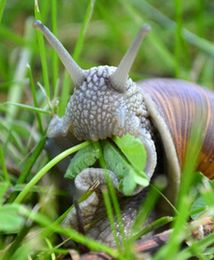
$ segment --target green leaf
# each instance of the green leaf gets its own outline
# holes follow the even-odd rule
[[[133,136],[129,134],[126,135],[122,137],[114,137],[113,140],[122,152],[135,171],[135,174],[133,174],[133,178],[134,178],[136,183],[144,187],[148,186],[148,177],[144,171],[145,165],[146,167],[147,156],[146,151],[144,145],[140,139]]]
[[[140,172],[144,170],[146,163],[147,159],[145,147],[140,139],[133,136],[129,134],[128,134],[121,137],[114,137],[113,140],[123,153],[129,162],[136,170]]]
[[[136,183],[134,178],[133,177],[132,171],[131,171],[127,173],[123,180],[122,185],[122,189],[124,194],[127,195],[131,195],[135,189],[136,187]]]
[[[143,144],[140,139],[138,139],[130,135],[126,135],[121,138],[117,137],[114,137],[114,141],[118,146],[118,148],[109,141],[102,141],[103,147],[103,154],[106,164],[107,168],[114,172],[118,178],[119,182],[119,188],[122,193],[127,196],[132,194],[135,190],[137,185],[144,187],[148,186],[149,184],[148,176],[143,171],[145,167],[146,161],[146,152]],[[94,142],[89,146],[77,152],[73,158],[72,158],[65,175],[66,178],[73,179],[84,169],[88,167],[93,165],[100,156],[100,147],[98,143]]]
[[[103,153],[104,157],[107,167],[108,168],[116,174],[118,178],[121,178],[125,176],[129,172],[130,168],[130,167],[126,161],[124,159],[120,153],[110,142],[106,141],[104,141],[103,144]]]
[[[7,204],[5,205],[0,207],[0,231],[6,233],[17,233],[20,229],[22,226],[24,222],[24,220],[23,216],[20,215],[20,211],[21,209],[19,205],[11,204]]]
[[[84,169],[90,167],[88,166],[92,166],[100,156],[100,150],[98,146],[94,144],[90,144],[90,145],[78,151],[71,160],[69,165],[65,174],[65,177],[70,179],[74,179],[77,175],[79,173]]]
[[[213,191],[214,189],[214,180],[209,180],[209,183],[212,188]]]
[[[191,206],[191,212],[194,212],[191,214],[191,218],[196,219],[202,214],[204,213],[204,209],[206,208],[206,204],[203,197],[201,196],[199,197],[195,200]]]
[[[30,256],[35,249],[36,248],[30,245],[30,241],[26,241],[28,242],[23,243],[15,252],[13,256],[13,260],[14,259],[18,260],[29,259],[29,254]],[[34,243],[36,240],[37,239],[34,239]]]
[[[138,185],[145,187],[149,185],[149,182],[148,177],[145,172],[141,171],[140,174],[137,172],[135,172],[135,173],[132,177]]]
[[[138,184],[139,184],[145,187],[149,185],[148,177],[146,175],[144,176],[140,176],[138,172],[132,167],[126,159],[127,158],[123,157],[119,150],[110,143],[111,142],[104,141],[103,144],[103,153],[107,168],[114,172],[118,178],[119,180],[119,187],[121,191],[124,195],[131,195],[134,191],[137,185]]]
[[[210,214],[213,215],[214,215],[214,205],[213,201],[214,195],[214,188],[213,190],[212,186],[210,186],[210,189],[204,190],[202,194],[203,198],[204,201],[206,205],[209,209]],[[210,180],[209,182],[210,184],[214,182]]]

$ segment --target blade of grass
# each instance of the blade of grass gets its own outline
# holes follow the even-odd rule
[[[214,57],[214,47],[212,43],[205,39],[196,35],[185,29],[183,31],[183,36],[186,41],[191,44],[199,48],[207,54],[213,57]]]
[[[182,214],[177,215],[176,220],[175,218],[175,223],[173,226],[173,231],[167,244],[159,250],[157,254],[155,255],[154,260],[158,260],[165,259],[165,257],[169,256],[169,259],[173,259],[174,256],[175,258],[176,253],[178,250],[180,246],[182,241],[183,241],[185,236],[187,235],[187,231],[185,228],[185,225],[187,221],[189,213],[191,201],[190,199],[184,198],[187,199],[183,201],[182,204]]]
[[[47,138],[43,137],[41,139],[35,147],[32,152],[31,155],[28,156],[26,160],[22,162],[22,167],[21,165],[22,170],[22,174],[19,177],[17,181],[17,184],[21,184],[24,183],[30,171],[37,159],[41,153],[45,143],[46,139]]]
[[[119,226],[119,230],[122,242],[120,246],[122,249],[126,248],[125,243],[126,245],[126,240],[125,235],[124,226],[123,222],[120,208],[118,199],[116,193],[116,192],[113,186],[112,182],[109,177],[110,176],[106,176],[107,182],[109,193],[109,198],[112,202],[113,208],[114,209],[117,222],[118,226]]]
[[[190,259],[193,255],[192,251],[194,251],[193,247],[194,248],[198,248],[196,249],[202,252],[210,246],[210,248],[211,248],[214,242],[214,233],[212,233],[202,239],[198,241],[196,241],[191,245],[183,250],[179,252],[176,258],[176,259],[183,260]],[[206,257],[205,259],[207,259]]]
[[[26,47],[22,49],[16,70],[14,74],[14,84],[10,87],[8,97],[8,101],[14,103],[20,102],[23,92],[23,84],[19,84],[16,82],[23,82],[26,72],[26,65],[30,62],[31,56],[32,54],[30,49]],[[25,31],[26,31],[25,35],[25,39],[28,40],[32,39],[32,19],[27,19],[25,27]],[[10,124],[13,120],[15,117],[17,113],[17,108],[18,107],[12,106],[8,108],[6,118],[9,123]]]
[[[64,71],[62,79],[62,90],[60,96],[60,100],[57,113],[58,113],[59,116],[63,116],[65,112],[66,107],[70,96],[71,88],[70,89],[71,84],[71,80],[69,74],[65,71]]]
[[[47,96],[50,98],[50,87],[48,73],[48,68],[47,64],[46,53],[45,44],[43,36],[40,32],[36,30],[37,37],[38,41],[38,44],[42,67],[42,71],[44,83],[45,88]],[[35,18],[42,21],[42,19],[38,3],[38,1],[36,0],[34,2],[34,8]]]
[[[115,224],[115,220],[113,210],[111,203],[109,193],[108,195],[108,190],[106,189],[102,191],[102,193],[104,201],[105,207],[107,214],[108,219],[111,227],[111,231],[112,231],[115,242],[117,246],[117,248],[120,248],[120,238],[119,238],[117,229]]]
[[[39,5],[41,6],[41,16],[43,19],[43,21],[47,21],[48,19],[49,13],[51,6],[50,2],[49,1],[36,0],[37,2],[39,1]]]
[[[35,49],[34,43],[29,40],[31,39],[26,39],[22,37],[24,36],[20,36],[12,32],[11,29],[8,28],[3,25],[1,25],[0,28],[0,36],[3,41],[7,40],[19,46],[26,47],[32,47],[30,48]]]
[[[166,47],[160,38],[155,31],[151,31],[148,38],[147,37],[148,44],[149,46],[153,46],[157,52],[158,57],[160,58],[168,68],[173,69],[175,68],[175,61],[173,55]],[[140,26],[145,22],[144,19],[139,11],[139,9],[135,8],[128,2],[127,1],[125,2],[122,0],[120,0],[121,4],[122,4],[126,11],[135,22]]]
[[[17,236],[16,237],[7,249],[4,254],[1,258],[3,260],[5,260],[12,259],[15,252],[20,246],[24,238],[25,238],[29,231],[31,227],[29,226],[31,225],[24,225],[21,229]]]
[[[157,200],[158,199],[160,194],[158,193],[156,189],[151,186],[150,190],[149,191],[146,196],[145,200],[141,206],[138,214],[133,225],[131,234],[137,234],[142,228],[143,222],[144,224],[146,220],[153,209]],[[130,239],[130,244],[134,242],[132,239],[134,238],[130,236],[129,241]]]
[[[6,133],[4,136],[2,132],[0,138],[1,140],[1,137],[4,145],[4,151],[5,153],[9,151],[11,146],[11,148],[14,147],[11,150],[13,154],[14,156],[14,154],[18,155],[19,160],[20,159],[22,152],[26,151],[26,147],[23,146],[23,143],[18,133],[17,128],[14,122],[10,125],[6,124],[8,123],[3,121],[1,122],[0,123],[0,129],[2,128]],[[7,139],[8,135],[11,138]],[[25,128],[26,132],[27,132],[28,128],[27,131]],[[6,142],[5,140],[6,138]],[[9,143],[8,141],[9,139]]]
[[[179,0],[174,0],[176,15],[176,20],[175,37],[175,61],[176,59],[175,65],[176,63],[175,72],[175,76],[178,77],[180,76],[180,70],[182,54],[182,2]]]
[[[33,78],[32,71],[30,65],[27,66],[28,72],[28,76],[30,81],[30,85],[33,98],[34,105],[37,109],[39,107],[37,99],[35,84]],[[42,134],[44,134],[44,130],[42,124],[42,120],[40,114],[41,113],[36,113],[37,120],[39,131]]]
[[[141,12],[146,13],[155,20],[159,23],[166,28],[175,30],[174,29],[177,24],[172,20],[170,19],[146,1],[145,0],[141,0],[140,2],[137,0],[133,0],[132,2]],[[182,30],[182,35],[185,40],[189,43],[199,48],[206,53],[214,57],[214,47],[212,43],[205,39],[200,37],[184,28]]]
[[[25,207],[23,207],[22,212],[19,212],[22,214],[46,228],[48,227],[51,230],[64,236],[68,237],[72,240],[83,245],[84,245],[92,250],[97,251],[101,251],[106,253],[110,255],[115,258],[119,257],[118,256],[118,252],[116,250],[109,247],[103,244],[83,235],[72,229],[61,227],[63,226],[56,224],[58,223],[53,223],[45,216],[37,212],[31,211],[29,210]]]
[[[10,188],[10,183],[6,181],[1,181],[0,184],[0,206],[2,206],[5,202],[6,199],[5,199],[7,196],[8,189]]]
[[[20,150],[18,146],[20,144],[16,145],[16,143],[8,143],[10,144],[5,143],[5,138],[7,137],[8,133],[8,131],[11,131],[9,130],[5,133],[7,134],[2,134],[1,132],[0,141],[2,143],[4,150],[8,151],[7,152],[7,156],[12,156],[14,160],[15,161],[17,162],[21,160],[22,158],[20,154]],[[13,137],[11,138],[14,142],[18,141],[16,139],[16,136],[10,135]],[[1,128],[1,122],[0,124],[0,130]]]
[[[67,209],[65,209],[67,210],[55,220],[54,223],[58,224],[62,224],[62,223],[65,219],[69,213],[70,212],[74,209],[74,205],[73,204]],[[48,237],[54,232],[52,231],[47,227],[48,228],[44,228],[41,233],[41,235],[43,238]]]
[[[40,88],[41,92],[45,98],[45,103],[48,108],[52,113],[53,115],[54,113],[54,108],[55,108],[51,101],[49,96],[47,94],[44,87],[42,86],[40,82],[37,82],[38,87]]]
[[[81,28],[80,32],[75,48],[73,55],[73,58],[78,61],[80,54],[83,48],[84,41],[89,24],[90,21],[92,16],[95,4],[95,0],[90,0],[90,1],[86,10],[86,11],[83,22]]]
[[[56,260],[56,256],[54,252],[53,253],[54,248],[50,240],[46,238],[45,241],[50,251],[52,251],[51,256],[51,260]]]
[[[135,234],[133,235],[132,239],[135,241],[140,238],[144,235],[149,233],[150,232],[155,230],[167,224],[168,224],[173,221],[173,217],[165,216],[163,217],[162,217],[154,221],[150,224],[149,224],[141,230]]]
[[[52,58],[52,83],[54,90],[53,92],[55,97],[56,94],[57,85],[58,77],[58,66],[59,60],[57,55],[55,51],[53,49],[51,54]],[[55,36],[57,36],[57,16],[58,2],[56,0],[52,0],[51,6],[51,10],[52,26],[52,31]]]
[[[193,118],[192,128],[190,134],[187,146],[187,149],[185,161],[183,169],[183,173],[181,175],[181,182],[180,189],[178,197],[177,204],[178,211],[179,211],[179,207],[181,207],[183,198],[188,194],[189,188],[193,180],[195,170],[203,142],[205,136],[204,135],[204,126],[206,126],[206,122],[207,114],[206,108],[204,108],[201,112],[198,108],[198,110]]]
[[[6,102],[2,105],[10,105],[7,107],[13,106],[23,109],[30,111],[32,111],[36,113],[41,113],[49,115],[51,114],[51,112],[47,110],[36,107],[30,106],[31,105],[26,105],[21,103],[17,103],[8,101],[9,102]]]
[[[89,145],[89,141],[86,141],[82,143],[68,149],[64,151],[58,155],[46,164],[31,180],[24,188],[20,194],[19,192],[19,194],[14,201],[14,203],[21,203],[22,201],[27,195],[30,191],[33,186],[47,173],[50,169],[60,161],[71,154],[76,152],[82,148],[83,148]]]
[[[197,0],[199,1],[195,1],[195,8],[197,12],[196,18],[198,33],[202,38],[204,35],[204,30],[205,26],[204,25],[205,19],[204,15],[205,5],[205,1],[203,0]]]
[[[214,89],[214,84],[213,86],[214,78],[214,60],[212,57],[207,59],[206,64],[204,67],[203,71],[202,72],[201,79],[205,81],[206,82],[206,86],[210,87],[213,91]]]
[[[126,260],[127,259],[134,259],[134,251],[132,245],[131,247],[125,231],[124,221],[123,220],[121,211],[119,206],[119,202],[114,188],[111,181],[108,182],[108,187],[111,201],[112,201],[113,208],[115,212],[116,220],[117,222],[113,224],[115,225],[117,223],[118,229],[120,236],[120,247],[117,247],[120,252],[121,258],[122,259]]]
[[[67,255],[66,256],[70,253],[69,249],[64,249],[60,246],[63,246],[63,243],[61,243],[54,247],[49,249],[47,248],[43,249],[37,256],[38,259],[50,259],[50,255],[54,254],[55,256],[55,254],[60,255],[61,258],[63,255]],[[53,258],[54,260],[59,258],[55,257],[57,258]]]
[[[203,122],[199,122],[196,118],[207,118],[200,115],[202,113],[206,113],[205,111],[199,112],[195,114],[198,116],[194,118],[192,127],[188,143],[187,151],[184,165],[181,176],[181,180],[180,189],[177,202],[177,209],[178,213],[173,224],[173,231],[167,244],[167,245],[162,248],[156,255],[154,259],[156,260],[163,259],[168,256],[170,260],[175,257],[182,242],[185,238],[188,233],[188,229],[187,229],[186,225],[191,209],[192,198],[189,194],[190,187],[194,177],[194,172],[203,140],[203,126],[206,124]]]
[[[119,244],[119,246],[117,243],[118,248],[122,248],[122,249],[126,248],[125,244],[126,242],[124,228],[121,212],[118,199],[114,188],[111,180],[108,175],[109,174],[105,174],[105,177],[108,189],[108,192],[106,196],[108,195],[109,204],[111,207],[111,201],[113,206],[113,207],[116,217],[116,221],[118,225],[121,238],[121,241],[117,241],[117,237],[115,237],[115,241],[120,243]],[[107,169],[106,163],[104,159],[102,152],[101,155],[99,159],[100,166],[104,169]],[[98,145],[100,150],[102,151],[101,145],[98,142],[97,145]],[[115,227],[115,220],[114,222],[114,229]]]
[[[4,180],[9,183],[10,183],[10,179],[9,174],[7,170],[5,156],[3,148],[0,142],[0,165],[1,165],[4,177]]]
[[[0,3],[0,24],[3,16],[4,11],[7,1],[8,0],[1,0]]]

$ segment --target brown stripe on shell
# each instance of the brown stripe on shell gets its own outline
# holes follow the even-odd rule
[[[203,128],[204,139],[199,158],[196,170],[202,172],[211,179],[214,179],[214,93],[204,89],[195,84],[181,80],[163,79],[154,79],[150,80],[142,81],[138,83],[143,92],[149,94],[152,99],[158,108],[159,114],[163,117],[166,124],[169,128],[174,143],[181,169],[183,167],[185,160],[188,142],[192,126],[196,124],[193,123],[196,119],[198,127],[202,126]]]

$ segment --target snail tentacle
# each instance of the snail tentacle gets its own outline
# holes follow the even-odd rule
[[[144,25],[138,33],[136,37],[128,50],[122,59],[115,72],[110,76],[110,80],[112,85],[115,89],[116,90],[120,92],[124,92],[126,90],[126,86],[129,72],[134,61],[142,41],[150,30],[151,29],[149,25]]]
[[[34,27],[40,30],[44,35],[50,44],[57,52],[57,53],[65,67],[69,73],[76,87],[77,87],[81,84],[85,77],[84,70],[82,70],[79,66],[73,59],[68,52],[61,43],[52,33],[45,25],[43,25],[41,21],[38,20],[34,22]]]

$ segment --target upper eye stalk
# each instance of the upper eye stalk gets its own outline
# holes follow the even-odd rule
[[[75,62],[68,52],[61,43],[52,33],[41,21],[38,20],[34,22],[34,27],[38,29],[43,33],[47,40],[50,44],[56,51],[58,55],[65,67],[69,73],[73,82],[76,87],[80,86],[83,81],[85,77],[85,73],[83,69],[81,69],[79,65]]]
[[[124,56],[118,66],[115,72],[110,76],[110,80],[114,89],[119,90],[117,91],[121,92],[125,91],[126,87],[126,82],[128,78],[129,72],[134,61],[138,51],[141,44],[141,43],[147,34],[151,29],[150,25],[145,24],[142,28],[141,28],[136,37],[132,43]]]
[[[127,82],[129,72],[134,61],[142,41],[145,37],[147,33],[151,30],[150,26],[146,24],[141,28],[133,42],[124,56],[121,61],[115,72],[110,76],[110,81],[113,88],[119,92],[125,91],[126,87],[126,80]],[[41,21],[38,20],[34,22],[34,27],[40,30],[44,35],[50,44],[56,51],[58,55],[65,67],[69,73],[74,84],[77,88],[80,86],[85,78],[85,72],[73,59],[68,52],[61,43],[52,33],[45,25],[43,25]]]

